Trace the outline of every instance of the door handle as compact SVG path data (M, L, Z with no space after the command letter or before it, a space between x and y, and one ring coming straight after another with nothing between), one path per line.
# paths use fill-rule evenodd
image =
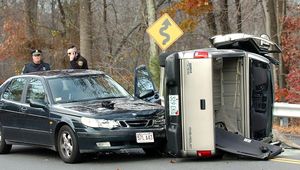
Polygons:
M200 99L200 108L201 110L205 110L206 108L206 104L205 99Z
M27 107L21 107L21 112L23 112L27 111Z

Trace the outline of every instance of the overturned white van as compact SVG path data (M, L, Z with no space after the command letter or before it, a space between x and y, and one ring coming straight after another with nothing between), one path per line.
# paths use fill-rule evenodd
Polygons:
M165 53L160 56L161 76L161 94L164 98L163 102L166 108L166 134L167 140L166 149L169 154L179 157L208 157L213 156L220 150L246 156L262 159L268 159L282 152L280 147L268 144L272 138L272 109L274 101L274 86L272 76L272 65L279 63L267 54L272 53L277 53L281 52L280 48L274 43L266 39L245 34L237 34L219 35L211 38L210 40L214 48L207 48L169 53ZM140 97L153 100L158 98L156 93L156 97L149 95L145 95Z

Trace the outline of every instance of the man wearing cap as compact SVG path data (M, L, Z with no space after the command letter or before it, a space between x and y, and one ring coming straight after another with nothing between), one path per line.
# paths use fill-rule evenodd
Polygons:
M68 68L73 69L88 69L88 67L87 60L83 57L77 52L77 48L74 46L72 46L68 48L67 53L69 57L70 61L70 67Z
M41 58L42 51L40 50L35 50L31 52L32 56L32 62L27 64L25 64L24 68L23 66L22 74L27 73L33 72L42 71L50 70L50 66L49 64L42 61Z

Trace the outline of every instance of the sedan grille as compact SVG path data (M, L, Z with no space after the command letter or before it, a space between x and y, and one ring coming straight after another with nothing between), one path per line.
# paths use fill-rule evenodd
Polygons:
M120 125L123 127L149 127L153 126L153 122L155 121L151 120L144 119L142 120L125 120L119 121Z

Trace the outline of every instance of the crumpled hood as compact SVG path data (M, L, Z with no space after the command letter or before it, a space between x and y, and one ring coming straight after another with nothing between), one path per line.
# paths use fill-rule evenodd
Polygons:
M120 118L121 119L124 117L128 118L133 117L146 117L155 115L161 112L165 109L163 107L157 104L145 102L145 101L137 99L132 99L124 98L124 99L102 100L97 100L85 102L79 102L66 104L62 104L55 107L58 109L64 112L66 111L70 113L75 112L83 115L84 116L99 118L112 118L116 119Z

